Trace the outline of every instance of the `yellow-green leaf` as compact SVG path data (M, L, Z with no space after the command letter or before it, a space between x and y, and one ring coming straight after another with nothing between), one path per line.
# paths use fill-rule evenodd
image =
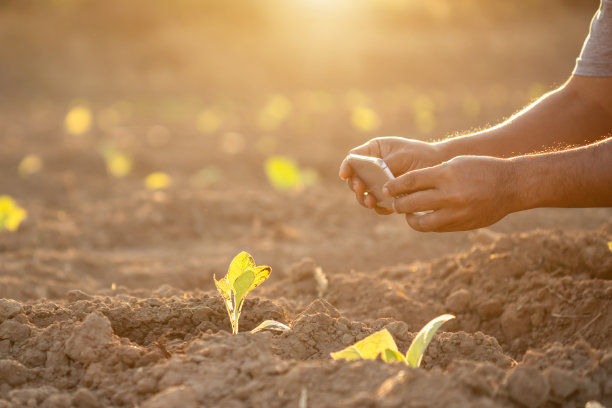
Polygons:
M282 332L289 331L291 328L284 324L277 321L271 320L266 320L261 323L255 328L249 332L253 334L263 330Z
M234 309L233 304L231 298L231 289L229 284L226 278L220 279L218 282L213 275L213 279L215 283L218 292L222 295L230 316Z
M0 231L4 229L11 231L16 231L23 220L27 218L27 211L23 208L18 205L12 197L5 195L0 195Z
M332 353L332 358L337 359L334 355L341 356L337 358L343 358L344 354L337 354L346 352L350 356L354 355L353 351L346 351L352 347L355 348L363 359L376 359L378 355L385 352L385 350L398 351L397 346L393 338L386 328L359 341L352 346L349 346L348 348L336 353Z
M67 114L65 118L65 125L66 129L70 134L79 135L84 133L88 131L91 127L92 119L92 115L91 110L87 107L82 105L73 107Z
M19 176L26 177L39 172L43 166L43 162L40 156L33 154L29 154L22 159L18 167Z
M354 346L350 346L338 352L332 352L331 355L332 359L337 360L343 360L350 361L364 359L358 349Z
M297 191L303 188L303 182L301 172L297 163L293 159L280 156L274 156L267 159L264 166L267 177L272 187L280 191Z
M122 178L126 176L131 172L133 164L131 158L125 154L121 153L117 151L112 151L112 152L104 156L106 163L107 168L107 172L114 177L118 178Z
M397 346L393 338L386 328L378 332L377 332L354 344L354 345L360 352L364 359L374 359L386 349L397 351Z
M611 241L609 242L608 243L608 247L610 250L611 252L612 250L612 241Z
M231 299L231 289L229 284L225 278L218 280L215 279L215 276L213 276L214 281L216 286L218 290L224 298L229 299L227 300Z
M269 275L271 274L271 270L270 266L265 265L263 266L259 266L254 269L253 268L254 278L253 282L251 285L248 291L252 290L268 279Z
M428 323L421 329L412 342L406 356L406 360L411 367L419 367L424 353L431 340L436 332L442 324L456 317L449 314L445 314L435 318Z
M240 305L250 289L255 277L252 270L248 270L244 272L233 281L232 288L234 292L235 305Z
M371 109L365 106L355 106L352 111L351 120L353 125L355 129L365 132L375 131L380 125L380 121L379 117L377 113Z
M407 363L404 357L399 351L390 349L384 349L386 350L382 353L382 357L383 361L388 362L399 361L404 363L407 364Z
M147 189L152 190L159 190L168 188L172 182L171 177L167 174L163 172L154 172L150 174L145 178L145 185Z
M224 298L232 326L232 330L234 334L238 334L238 323L244 301L248 293L268 278L272 269L268 266L263 266L257 267L251 255L243 251L233 258L226 275L223 279L218 281L215 278L215 285Z
M254 269L256 265L253 259L249 253L243 251L234 257L229 267L227 274L227 278L229 282L232 287L234 286L234 281L246 271Z

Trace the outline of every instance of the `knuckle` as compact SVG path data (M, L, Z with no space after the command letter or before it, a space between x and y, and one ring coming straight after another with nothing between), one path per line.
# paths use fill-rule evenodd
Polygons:
M447 199L449 203L453 205L458 207L462 207L468 204L468 199L467 195L461 192L455 191L457 192L452 192L448 194Z
M405 196L403 197L397 198L395 202L395 206L398 211L398 212L405 213L409 213L414 212L410 210L412 210L414 203L414 201L411 196Z
M402 185L403 187L408 189L414 187L414 186L416 183L416 177L412 174L407 174L402 177Z

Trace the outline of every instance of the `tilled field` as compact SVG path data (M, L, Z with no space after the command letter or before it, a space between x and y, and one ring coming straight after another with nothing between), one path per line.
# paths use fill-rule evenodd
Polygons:
M178 407L200 406L327 407L449 407L575 407L593 400L612 405L612 283L612 254L606 245L612 238L606 210L574 212L542 210L536 220L527 213L511 217L493 229L446 235L411 233L400 218L374 216L357 207L340 182L322 185L298 196L217 190L205 193L176 189L155 193L143 191L101 203L86 199L69 214L36 207L36 194L21 200L31 208L30 217L16 233L1 234L0 319L0 406L97 407L109 406ZM423 324L443 312L457 315L433 339L420 370L380 361L333 362L329 354L386 327L404 352ZM232 257L243 248L253 253L258 263L273 265L271 278L246 299L239 334L233 336L222 299L213 289L212 275L223 276ZM602 228L582 231L553 229L511 233L506 230L528 230L534 219L543 225L566 217L576 223L599 222ZM268 318L288 324L293 330L282 334L247 332ZM329 285L317 284L315 269L323 270Z
M0 196L9 195L29 214L16 231L0 230L0 407L140 407L144 408L335 407L584 407L590 400L612 406L612 209L540 209L514 214L491 227L471 232L424 234L412 231L400 215L380 216L361 208L335 174L347 150L377 135L396 135L432 141L461 130L494 124L567 79L598 2L557 1L303 2L243 2L240 8L223 1L4 1L0 3ZM403 353L424 324L445 312L457 316L436 333L419 369L381 361L334 361L329 355L386 327ZM228 314L212 280L224 276L233 257L243 250L252 254L258 265L271 265L271 277L246 298L237 335L232 335ZM289 157L311 176L309 185L281 193L270 186L264 168L267 158L279 155ZM143 182L151 172L164 172L173 180L168 188L150 191ZM248 332L268 318L290 325L290 332ZM336 3L351 7L321 12L309 3ZM134 166L109 168L110 151Z

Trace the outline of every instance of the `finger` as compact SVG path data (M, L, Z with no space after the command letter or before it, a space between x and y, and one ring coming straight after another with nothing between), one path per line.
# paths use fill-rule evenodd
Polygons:
M377 201L375 197L371 194L367 194L369 195L365 195L364 202L364 203L367 208L374 209L377 207Z
M343 180L345 180L349 178L354 174L354 170L352 168L348 163L347 158L345 158L342 162L340 166L339 173L339 177Z
M368 194L364 196L364 204L367 208L374 209L377 213L382 215L386 215L394 213L394 210L378 206L377 201L377 200L372 194Z
M441 192L436 189L427 189L429 190L418 191L414 193L395 198L393 205L396 212L401 213L412 213L440 209L443 205L443 198Z
M375 210L377 214L384 215L389 215L394 213L395 211L385 208L376 206L374 209Z
M411 171L400 176L393 180L388 181L383 187L383 192L392 197L396 197L405 194L410 194L422 190L430 189L435 187L436 177L438 170L437 166Z
M349 154L350 153L368 156L382 158L380 150L380 146L377 139L372 139L367 142L350 150Z
M405 152L399 153L392 153L384 157L384 160L388 167L396 177L400 176L408 171L413 170L413 154Z
M368 208L365 203L364 201L366 197L365 195L361 194L359 194L355 193L356 200L357 200L359 204L366 208Z
M375 157L381 157L379 145L377 141L374 139L365 143L350 150L349 153ZM339 171L339 177L344 180L350 177L354 174L354 171L347 161L348 155L347 155L341 164Z
M355 193L360 195L364 195L367 190L367 186L366 185L361 179L356 176L353 176L348 179L349 188L355 192Z
M406 214L405 217L407 222L414 230L422 232L443 232L453 224L455 220L452 212L444 210L440 210L422 215L417 215L410 213Z

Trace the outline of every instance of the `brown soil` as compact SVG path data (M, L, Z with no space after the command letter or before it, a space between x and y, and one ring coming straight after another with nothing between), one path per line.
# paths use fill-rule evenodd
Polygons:
M358 207L330 169L320 184L298 195L274 193L259 175L244 176L253 187L246 192L231 183L245 174L239 166L227 175L227 185L198 190L179 184L164 192L145 192L137 175L119 183L109 179L94 154L84 150L59 158L65 148L37 145L47 158L45 171L24 180L15 175L15 166L24 149L18 142L2 154L6 186L31 213L18 232L0 234L0 318L0 407L29 406L64 407L312 406L347 407L455 406L459 407L582 406L591 399L612 405L612 255L606 245L612 238L609 210L543 210L513 215L490 229L444 235L412 233L400 217L378 217ZM443 312L457 315L431 343L420 370L380 361L335 362L328 355L382 328L389 329L403 352L424 323ZM212 275L223 276L231 258L241 250L251 251L257 262L273 266L272 278L248 297L241 320L241 333L233 337L224 305L213 289ZM246 332L268 318L291 325L292 331L282 334ZM318 288L314 274L318 266L328 278L328 288Z
M606 244L612 240L612 209L540 209L512 215L491 227L473 232L423 234L412 231L401 216L378 216L359 207L335 173L347 150L378 134L396 134L426 139L497 121L532 100L534 86L542 92L567 78L598 1L582 2L442 2L453 7L437 23L411 11L362 27L361 18L335 39L324 35L307 50L300 8L289 22L277 17L275 26L225 2L112 1L98 2L25 2L0 0L0 55L0 194L12 195L30 214L17 232L0 231L0 407L182 407L482 407L581 407L593 400L612 408L612 253ZM376 361L333 361L329 354L386 327L404 353L419 329L430 319L445 312L457 315L436 334L419 369ZM214 289L213 276L223 277L232 258L243 249L273 269L270 279L251 293L245 302L238 335L232 335L224 304ZM269 186L262 169L265 156L255 148L261 137L273 138L276 154L286 154L319 173L320 182L298 193L278 193ZM374 133L360 133L350 127L350 110L343 104L347 89L362 88L383 123ZM255 119L268 97L280 88L295 103L292 116L275 131L260 130ZM87 97L95 116L92 131L80 136L67 135L62 122L73 98ZM98 148L108 142L133 156L134 170L125 179L109 177ZM435 103L436 128L432 134L420 133L413 116L413 102L424 95ZM334 103L329 112L306 112L300 104L299 91L328 88ZM222 128L211 135L196 131L196 114L213 104L227 114ZM133 108L131 116L104 128L98 116L123 98ZM150 192L143 187L144 176L157 169L170 173L174 183L166 191ZM222 169L221 181L206 187L190 184L192 174L211 164ZM26 154L39 154L45 165L40 173L21 178L16 168ZM226 132L240 132L246 149L231 153L219 148ZM248 332L267 318L289 324L291 332ZM481 113L465 116L466 96L476 97ZM170 3L200 9L200 14L171 12ZM218 14L198 4L211 3L226 13ZM240 19L227 29L223 23L235 13ZM327 288L317 283L318 270L327 277Z

